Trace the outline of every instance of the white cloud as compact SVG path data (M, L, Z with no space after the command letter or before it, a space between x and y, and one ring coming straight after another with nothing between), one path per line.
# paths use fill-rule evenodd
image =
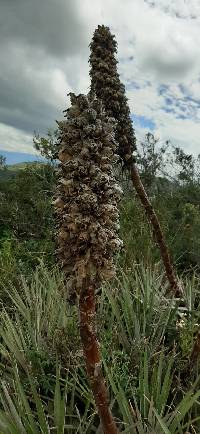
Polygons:
M33 138L31 135L24 133L24 131L16 129L16 128L0 123L0 136L1 150L9 151L36 154L37 156L37 152L33 150Z
M200 153L199 148L200 140L199 142L200 132L200 123L195 123L189 119L176 119L172 116L168 114L165 116L159 116L158 126L155 132L156 136L157 136L164 140L171 139L172 144L182 147L187 153L191 153L196 156ZM159 121L161 121L161 126L159 126Z
M53 126L54 120L62 117L62 111L68 103L67 94L71 90L77 92L87 92L89 87L89 68L87 60L89 54L88 43L97 24L107 24L115 34L118 42L118 54L121 78L127 87L132 112L139 116L144 116L153 120L156 125L156 133L163 138L169 139L194 152L199 152L200 123L200 0L178 0L171 2L164 0L77 0L68 4L64 0L50 1L50 9L47 5L47 0L43 0L46 5L41 10L38 0L33 5L41 15L39 21L34 21L37 31L32 25L28 34L31 17L30 11L25 6L24 0L20 0L20 9L23 13L17 13L12 26L9 20L9 33L5 25L1 27L0 34L5 35L1 42L0 73L1 84L0 105L0 148L29 152L32 148L32 134L34 130L42 132ZM4 2L5 16L12 18L9 2ZM61 25L51 29L54 16L56 25L59 16ZM165 86L164 93L158 92L161 86ZM25 26L22 15L28 20ZM62 17L66 17L66 25ZM137 126L137 134L141 134Z
M150 6L159 8L160 9L171 15L173 15L179 18L186 18L195 19L199 17L200 15L200 5L199 0L177 0L173 1L165 0L145 0Z
M180 103L185 111L181 110L179 105L176 105L179 100L176 95L183 98L183 94L178 90L178 86L173 85L167 92L162 95L159 94L157 89L152 84L148 87L133 90L135 92L129 91L128 93L131 110L133 112L138 116L143 116L154 121L156 124L154 134L162 140L171 140L176 145L183 147L185 151L197 155L200 151L200 105L195 105L193 101L181 101ZM165 101L165 97L170 97L172 102L169 106ZM171 109L171 112L167 112L166 109Z

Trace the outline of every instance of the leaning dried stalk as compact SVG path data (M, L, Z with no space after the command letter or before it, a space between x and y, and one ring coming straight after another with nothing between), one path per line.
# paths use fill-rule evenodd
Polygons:
M174 293L178 296L182 295L182 291L175 274L174 269L167 245L157 216L146 193L138 172L133 154L136 149L136 144L135 133L132 124L129 108L125 94L125 86L121 83L117 69L117 63L115 56L117 49L117 44L115 38L111 33L108 27L101 25L95 30L91 44L90 43L91 52L89 61L91 66L90 74L91 78L91 90L97 97L101 98L103 102L108 115L113 117L117 120L116 133L116 139L118 143L118 153L122 159L124 165L129 171L131 179L140 200L145 210L148 219L153 228L154 239L158 245L170 286Z
M117 429L109 407L107 388L103 377L101 363L100 348L97 336L95 322L95 290L100 286L101 282L114 276L115 270L113 259L113 254L120 248L121 242L117 235L119 226L118 203L121 195L121 191L113 175L112 168L113 164L116 159L115 151L116 147L113 130L115 120L107 118L100 101L82 95L76 96L70 93L72 106L67 110L66 120L59 123L61 133L59 157L60 163L59 184L57 190L57 197L55 201L59 226L58 235L58 248L57 253L66 277L66 284L69 291L76 294L79 301L80 331L88 374L101 422L105 433L116 434Z

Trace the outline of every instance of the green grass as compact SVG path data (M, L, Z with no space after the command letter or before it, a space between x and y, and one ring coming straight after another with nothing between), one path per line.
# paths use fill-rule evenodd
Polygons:
M196 324L198 320L199 304L199 280L197 275L185 282L185 303L187 307L184 337L181 329L177 327L183 315L183 310L176 300L166 297L161 276L156 269L133 264L127 274L119 268L117 277L111 285L106 285L98 296L98 307L97 314L104 370L109 387L112 410L121 433L134 434L182 434L193 429L200 430L199 403L200 392L199 387L198 366L193 366L193 370L188 374L188 383L183 370L184 362L189 355L184 354L184 340L195 339L191 332L191 324ZM11 283L4 288L11 302L4 306L1 313L0 344L1 365L0 412L0 432L9 434L28 433L102 433L85 371L78 331L78 319L76 307L68 302L62 275L56 267L49 272L42 264L34 274L30 284L22 277L20 291Z

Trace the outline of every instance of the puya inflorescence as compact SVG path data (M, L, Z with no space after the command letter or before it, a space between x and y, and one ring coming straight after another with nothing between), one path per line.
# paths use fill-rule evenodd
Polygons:
M70 292L79 292L83 285L84 279L89 279L97 288L102 280L113 277L115 270L113 255L121 246L121 241L118 237L119 221L118 205L122 191L113 174L113 165L117 159L116 153L116 144L114 133L115 122L113 118L108 118L99 99L95 99L91 96L77 95L71 94L71 106L66 112L66 120L59 122L60 131L59 170L59 183L57 189L57 197L54 203L56 209L58 221L58 246L57 253L67 280L67 285Z

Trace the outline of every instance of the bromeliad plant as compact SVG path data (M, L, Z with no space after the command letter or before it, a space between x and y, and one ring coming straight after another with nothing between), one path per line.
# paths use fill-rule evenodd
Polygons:
M153 228L153 234L157 245L158 245L170 286L174 293L178 296L182 295L182 290L178 282L160 224L157 216L150 202L143 185L138 172L133 154L136 150L136 142L135 133L132 124L129 107L125 93L125 86L121 83L117 69L117 61L115 57L117 50L117 44L115 38L111 33L109 28L103 25L99 26L95 31L90 45L91 51L89 62L90 62L91 90L95 93L98 98L101 98L105 107L107 114L115 118L117 122L116 129L116 138L118 145L118 153L122 160L125 167L128 171L133 184L139 198L144 208L149 221Z
M76 294L79 302L80 332L86 362L87 370L102 426L105 433L113 434L117 433L117 428L109 408L107 391L102 372L99 342L97 338L95 322L95 290L100 286L102 281L112 278L116 272L113 260L113 254L119 249L121 242L117 235L117 231L119 227L118 218L118 204L121 194L121 190L115 180L112 167L115 160L116 143L114 137L114 120L107 117L100 100L82 95L77 96L70 94L72 107L67 110L66 120L59 123L61 133L59 157L60 162L59 181L55 203L59 225L58 236L58 248L57 253L66 277L66 285L69 291Z
M109 284L104 285L101 293L98 297L98 321L102 344L102 359L111 390L113 412L119 421L119 431L124 434L180 434L200 432L199 415L199 389L198 368L194 371L195 383L189 383L187 388L181 381L177 383L177 379L181 379L179 367L182 360L179 344L179 331L176 332L176 323L180 321L182 311L174 301L166 298L162 289L162 275L141 265L137 266L133 263L133 268L126 274L119 268L117 277ZM81 354L76 331L77 319L75 306L66 303L62 295L63 275L57 269L49 271L42 266L34 275L30 284L22 280L20 295L17 289L8 284L7 288L13 309L8 308L1 313L0 344L1 363L0 408L0 432L6 434L37 433L56 434L73 433L86 434L102 433L94 408L94 401L86 380L81 360ZM185 283L187 302L191 316L190 321L196 323L199 316L199 278ZM71 341L73 345L71 363L66 363ZM58 331L64 331L63 339L57 348ZM47 349L45 366L43 355L45 347ZM51 359L53 363L48 367L47 363ZM59 356L61 347L62 361ZM174 339L178 345L173 345ZM43 365L38 365L40 359Z

